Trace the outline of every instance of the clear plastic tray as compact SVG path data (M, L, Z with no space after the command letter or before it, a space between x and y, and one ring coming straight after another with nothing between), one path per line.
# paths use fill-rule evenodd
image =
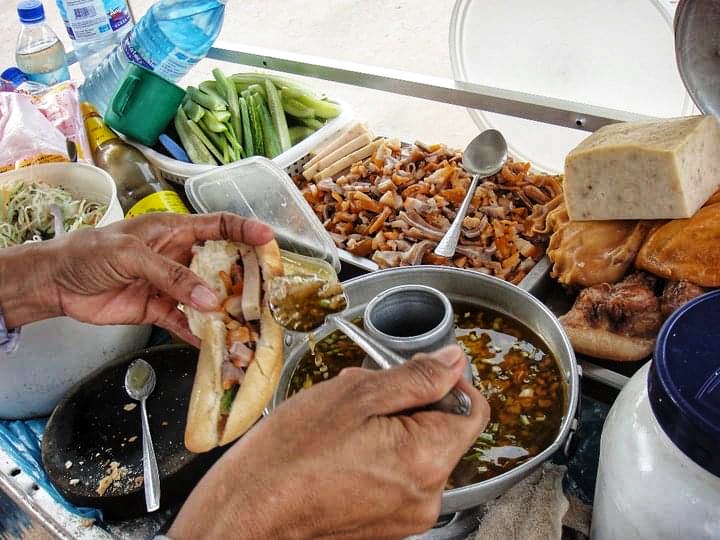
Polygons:
M654 117L670 117L697 114L676 68L671 12L674 2L666 0L607 0L588 2L573 0L546 0L539 2L524 0L457 0L450 23L450 58L454 77L458 80L592 105L619 109ZM553 173L563 173L565 156L587 136L588 132L492 113L470 109L470 115L481 130L491 127L500 130L509 142L511 155L533 164L535 169Z
M253 157L222 167L217 167L212 170L190 178L185 183L185 190L191 204L196 211L204 213L220 211L228 211L242 216L255 218L268 224L273 228L280 247L288 251L326 261L339 273L340 267L338 251L332 239L294 184L287 172L272 161L261 157Z

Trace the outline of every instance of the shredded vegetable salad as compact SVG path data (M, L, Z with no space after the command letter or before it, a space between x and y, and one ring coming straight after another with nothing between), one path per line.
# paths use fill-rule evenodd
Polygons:
M0 186L0 249L30 241L38 241L48 239L64 233L87 227L95 227L107 210L107 204L77 198L63 187L51 186L41 182L28 182L21 181Z

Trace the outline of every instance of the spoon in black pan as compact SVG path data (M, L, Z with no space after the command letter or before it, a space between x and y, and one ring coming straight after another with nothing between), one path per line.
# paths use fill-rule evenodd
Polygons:
M160 506L160 484L158 468L147 416L146 401L154 389L156 381L156 375L151 365L142 359L136 359L128 368L125 378L125 388L129 396L133 399L140 401L141 407L141 416L143 440L143 472L146 507L148 512L152 512L158 510Z

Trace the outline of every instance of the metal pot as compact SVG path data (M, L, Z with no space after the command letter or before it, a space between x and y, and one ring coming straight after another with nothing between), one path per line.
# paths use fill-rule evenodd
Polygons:
M403 285L424 285L433 287L446 294L450 301L495 310L523 323L543 340L558 361L566 386L565 413L558 433L552 444L540 453L517 467L494 478L463 487L446 491L443 495L441 513L448 514L475 507L497 497L529 474L538 466L562 448L575 423L580 391L578 369L572 347L560 323L548 308L525 290L504 281L477 272L444 267L418 266L380 271L353 279L344 283L350 306L346 318L361 317L367 303L380 293L392 287ZM278 387L271 402L270 409L275 408L287 398L291 378L299 362L308 350L308 337L297 334L287 334L286 339L287 348L285 362ZM323 327L314 334L319 341L333 330Z

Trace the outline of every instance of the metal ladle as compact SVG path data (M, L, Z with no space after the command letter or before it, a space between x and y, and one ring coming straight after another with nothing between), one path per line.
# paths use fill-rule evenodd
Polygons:
M505 139L499 131L492 129L483 132L471 141L466 148L463 155L463 167L470 173L474 175L455 218L434 251L436 255L448 258L454 256L460 236L463 222L479 182L479 181L495 174L500 171L507 159L507 145Z
M406 359L389 348L384 346L360 328L342 318L341 314L348 306L348 300L342 287L338 282L327 283L317 277L293 275L275 278L269 283L268 298L273 317L280 325L291 331L309 332L326 325L342 332L363 350L380 369L389 369L404 364ZM432 408L455 414L468 416L471 411L471 401L465 393L455 387L439 401L433 404ZM298 319L294 310L304 302L314 305L328 299L328 294L332 295L332 307L314 310L312 314Z
M149 427L146 406L146 399L150 396L154 389L156 381L156 375L151 365L144 360L138 359L130 364L125 377L125 388L129 396L133 399L140 401L142 427L144 491L147 511L152 512L158 510L160 506L160 483L157 463Z

